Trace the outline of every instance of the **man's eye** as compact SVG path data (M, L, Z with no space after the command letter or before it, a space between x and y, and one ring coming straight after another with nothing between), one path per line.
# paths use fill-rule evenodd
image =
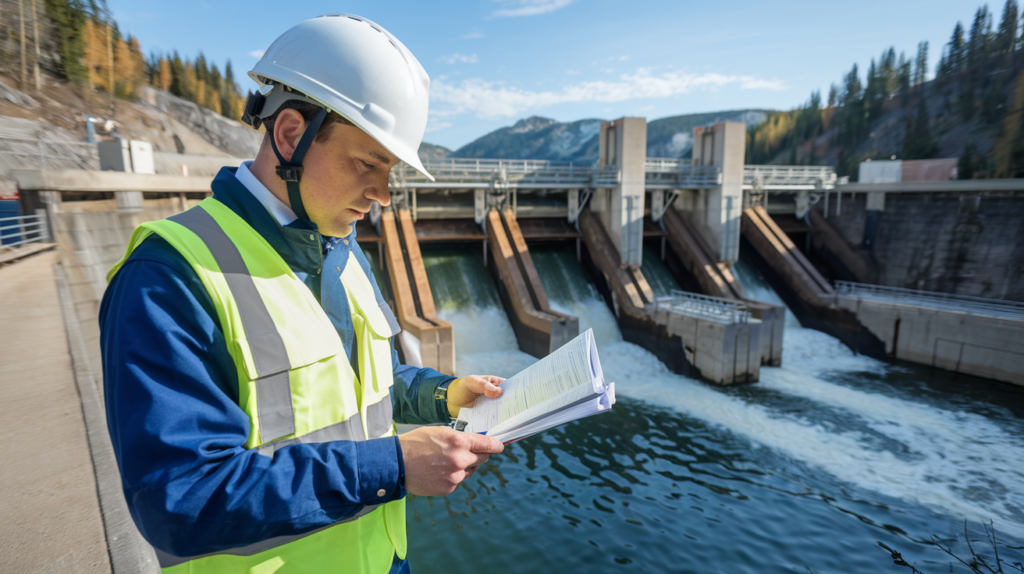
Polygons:
M369 169L373 169L376 167L375 164L370 163L365 161L361 161L365 168Z

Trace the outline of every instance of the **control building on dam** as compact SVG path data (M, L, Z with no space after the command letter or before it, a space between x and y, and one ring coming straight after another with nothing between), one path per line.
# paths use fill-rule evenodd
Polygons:
M893 176L897 164L881 161L865 168L858 183L840 183L831 167L745 165L745 123L727 122L695 129L693 159L663 159L646 157L646 120L626 117L601 125L599 159L593 166L533 160L449 159L424 162L434 182L401 164L391 172L391 206L375 208L357 227L357 240L368 255L403 330L395 343L404 361L454 374L457 360L452 324L439 317L423 253L453 244L478 258L492 279L521 350L541 358L578 334L581 319L554 309L530 250L541 246L570 252L615 315L624 339L648 349L675 372L717 384L756 383L762 365L780 366L787 309L805 326L827 332L860 353L1024 385L1024 180L978 180L905 183ZM210 178L129 173L125 171L16 170L24 215L39 215L49 241L56 244L84 347L98 367L97 313L108 269L121 258L134 226L188 209L209 193ZM742 287L733 266L740 261L758 269L786 306L759 301Z

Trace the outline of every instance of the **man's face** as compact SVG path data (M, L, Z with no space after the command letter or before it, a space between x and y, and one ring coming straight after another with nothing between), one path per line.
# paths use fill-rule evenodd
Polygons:
M330 128L328 137L311 145L303 161L304 168L301 183L303 203L310 220L316 224L323 235L338 237L347 236L350 232L352 223L364 217L369 211L373 201L378 201L383 207L389 205L388 177L391 168L397 164L397 158L371 137L355 126L335 124Z

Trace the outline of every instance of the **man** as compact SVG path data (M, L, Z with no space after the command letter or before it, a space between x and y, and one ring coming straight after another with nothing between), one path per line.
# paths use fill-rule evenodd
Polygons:
M350 15L329 15L303 22L279 37L249 75L264 87L248 101L244 120L267 131L257 158L235 169L224 168L212 183L213 197L181 215L141 226L133 236L125 259L112 269L100 313L107 418L129 509L143 536L153 545L165 572L407 572L404 494L446 495L503 446L497 440L429 425L395 437L393 420L411 423L447 422L480 395L499 396L501 378L475 376L459 378L400 364L390 339L400 330L355 239L354 226L376 202L389 205L388 171L401 160L427 175L416 154L426 123L428 76L400 41L372 22Z

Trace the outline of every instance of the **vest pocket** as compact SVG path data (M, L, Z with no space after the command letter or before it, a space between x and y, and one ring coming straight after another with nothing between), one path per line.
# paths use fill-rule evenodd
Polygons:
M404 560L407 554L406 511L406 498L389 502L384 505L384 516L387 533L395 549L397 555L399 559Z

